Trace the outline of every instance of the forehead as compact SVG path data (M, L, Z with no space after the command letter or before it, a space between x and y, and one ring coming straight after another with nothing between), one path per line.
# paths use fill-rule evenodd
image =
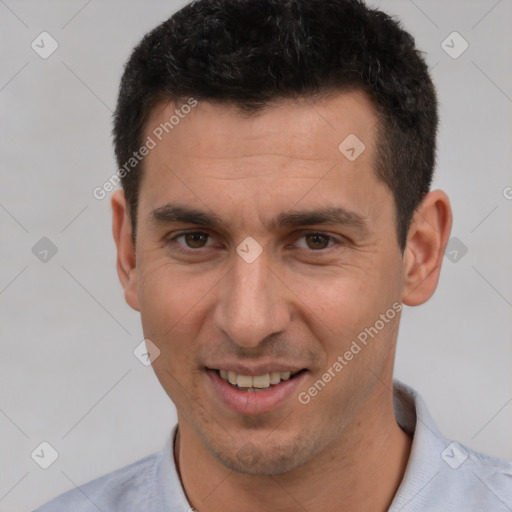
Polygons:
M145 158L139 206L147 212L178 198L196 207L213 211L226 218L236 211L242 219L257 211L261 219L266 211L272 217L301 203L301 207L325 205L358 211L362 217L368 217L369 210L376 207L384 185L376 179L374 169L377 116L373 106L364 93L355 91L317 100L284 100L252 115L243 115L235 106L201 101L192 108L183 109L176 103L160 104L153 110L145 128L144 138L151 137L156 145Z
M155 137L161 151L164 145L168 150L178 151L180 155L199 158L247 158L268 155L280 156L300 160L317 159L338 159L340 155L339 144L353 134L365 144L365 154L360 162L366 165L372 160L374 135L377 118L375 110L369 98L362 91L352 91L317 99L301 98L297 100L286 99L278 101L254 113L243 115L235 105L199 101L195 107L185 109L174 102L161 103L153 109L145 127L145 135Z

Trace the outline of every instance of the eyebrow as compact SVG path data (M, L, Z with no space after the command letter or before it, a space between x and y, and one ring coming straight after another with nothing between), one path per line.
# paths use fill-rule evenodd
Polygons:
M207 227L218 227L222 222L219 216L212 213L181 205L168 203L151 211L149 215L149 221L153 223L169 223L178 222L195 224Z
M314 209L280 213L270 221L269 227L273 230L285 227L293 227L324 224L342 225L359 229L362 231L368 231L368 226L365 217L356 212L340 207L323 207ZM163 224L176 222L193 224L211 228L216 228L225 224L221 218L212 212L203 211L198 209L178 204L168 203L151 211L149 215L149 221L154 224Z
M272 228L291 227L322 224L332 224L349 226L363 230L367 230L367 223L364 217L357 213L341 207L324 207L317 209L282 213L273 219L270 224Z

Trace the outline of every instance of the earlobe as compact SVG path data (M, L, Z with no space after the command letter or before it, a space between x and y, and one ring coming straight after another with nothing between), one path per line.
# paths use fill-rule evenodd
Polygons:
M433 294L437 286L444 254L452 226L452 215L449 200L446 194L440 190L436 190L427 194L415 212L409 230L407 244L404 254L404 284L402 296L402 303L411 306L419 305L427 301Z
M112 213L112 227L113 235L117 250L117 262L116 262L118 277L123 287L126 302L135 310L139 311L137 288L136 255L135 249L132 238L132 232L130 216L123 190L116 190L113 194L111 199Z

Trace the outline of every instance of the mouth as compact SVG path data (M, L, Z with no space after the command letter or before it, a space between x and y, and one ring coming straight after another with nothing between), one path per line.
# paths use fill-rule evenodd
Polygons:
M254 376L238 374L234 371L220 370L212 370L222 379L230 384L234 388L246 392L264 392L273 388L279 385L283 382L294 378L307 370L303 369L295 372L285 371L278 371L268 372L264 374Z
M287 370L266 372L255 375L250 375L224 369L205 368L210 384L207 388L207 394L212 393L213 400L219 402L231 410L241 414L254 415L270 412L284 405L287 400L296 395L301 382L306 378L308 370L304 369L292 371Z

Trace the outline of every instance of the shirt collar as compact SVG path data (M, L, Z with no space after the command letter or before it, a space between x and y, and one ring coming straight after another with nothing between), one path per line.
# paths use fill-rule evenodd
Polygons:
M446 439L442 436L429 412L425 403L416 391L407 385L395 379L393 383L393 401L396 420L400 427L413 438L410 455L403 478L390 507L390 511L407 509L408 511L417 510L422 510L411 503L431 482L439 476L443 469L441 455L447 444Z

